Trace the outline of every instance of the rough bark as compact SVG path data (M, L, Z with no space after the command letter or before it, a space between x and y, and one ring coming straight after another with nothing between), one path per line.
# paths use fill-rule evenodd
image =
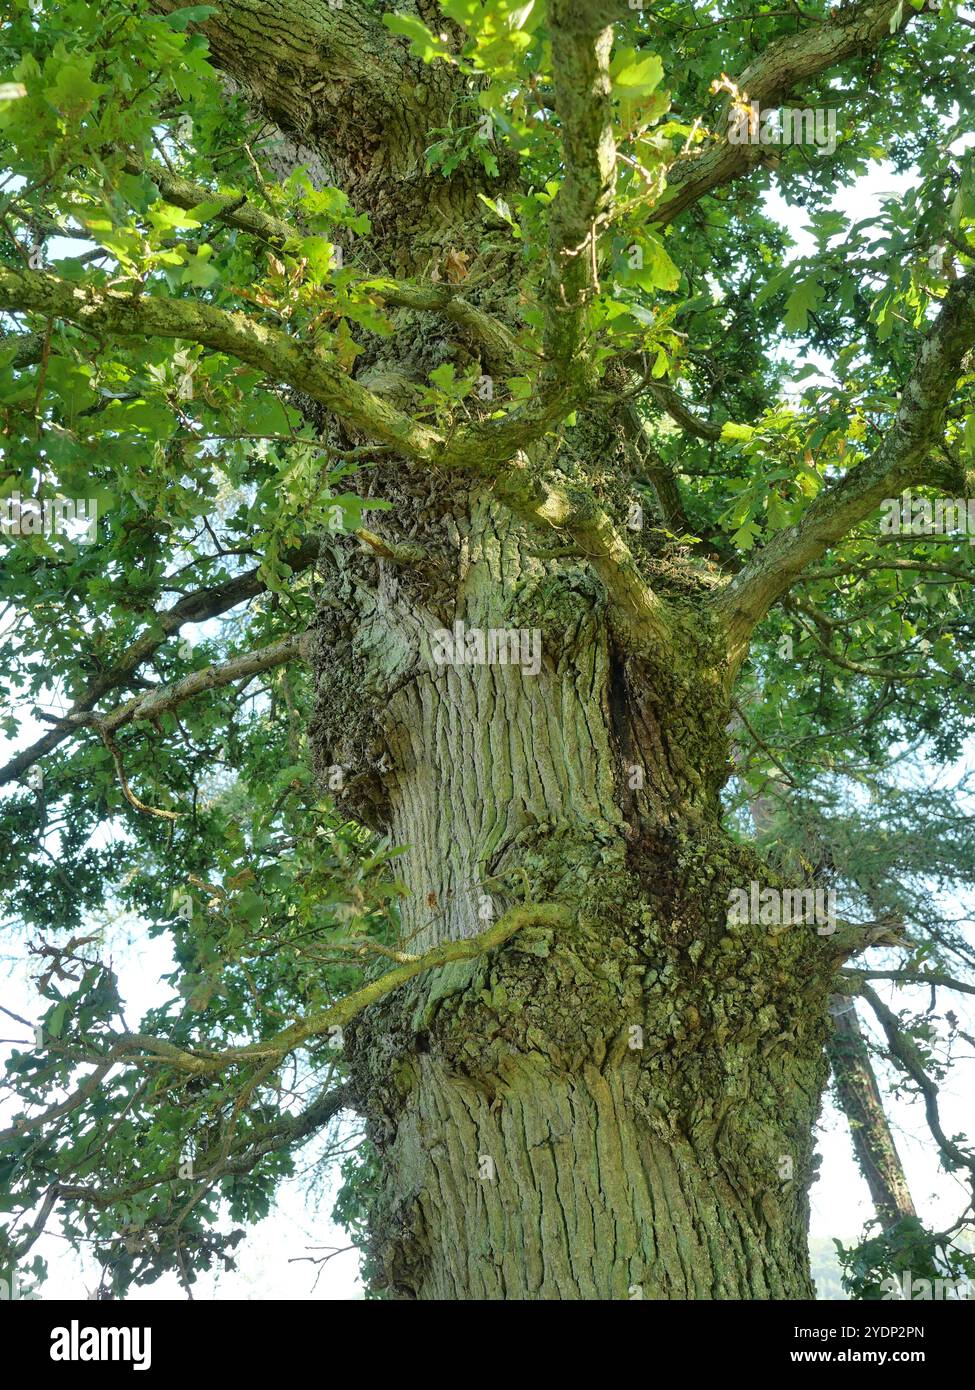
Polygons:
M437 555L439 582L371 561L373 586L353 567L331 589L358 598L358 617L329 606L319 627L319 706L313 730L321 765L347 768L346 805L406 846L404 936L413 948L472 934L520 900L556 899L570 909L567 926L527 932L491 959L445 970L402 991L349 1031L353 1086L382 1162L383 1180L373 1213L373 1254L388 1291L403 1298L799 1298L812 1296L806 1252L807 1192L815 1173L812 1133L826 1076L827 1001L836 953L813 927L728 926L728 889L770 874L719 828L718 791L728 771L727 716L705 624L688 622L682 653L633 655L617 649L602 620L598 589L579 567L537 558L522 524L484 493L456 493ZM457 617L470 627L535 627L543 632L541 669L535 677L509 665L436 666L423 652L430 625Z
M857 1163L868 1185L877 1216L886 1230L903 1218L917 1216L903 1167L883 1106L883 1102L857 1016L854 1000L839 994L829 1003L833 1029L829 1044L829 1055L840 1105L848 1120Z
M437 1060L421 1056L411 1068L410 1087L391 1143L383 1147L387 1187L395 1185L395 1197L381 1219L394 1229L384 1248L388 1286L400 1297L433 1299L784 1299L811 1296L802 1220L794 1220L795 1197L783 1196L772 1166L764 1182L745 1190L714 1156L678 1134L661 1134L648 1118L650 1086L639 1063L585 1062L569 1073L538 1055L513 1059L494 1089L458 1076Z
M426 64L412 55L407 40L393 36L382 24L383 7L314 0L226 0L203 25L214 58L255 111L268 121L261 156L283 178L301 163L318 181L343 187L358 210L369 215L373 226L368 246L347 247L351 255L383 256L365 268L382 274L426 270L447 248L473 250L484 229L484 209L477 198L481 183L463 168L449 180L429 175L424 158L434 130L447 128L470 87L447 64ZM504 196L503 175L515 166L500 150L502 179L493 196ZM180 8L182 0L154 0L154 7L164 12ZM419 13L436 12L435 5L419 6Z

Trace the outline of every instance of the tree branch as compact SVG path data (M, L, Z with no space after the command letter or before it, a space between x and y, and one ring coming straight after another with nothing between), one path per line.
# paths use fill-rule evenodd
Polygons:
M395 280L371 280L366 283L368 289L377 293L389 305L415 310L438 313L465 330L484 347L488 363L500 371L511 372L521 352L516 339L504 325L482 310L471 304L449 285L417 284Z
M888 1229L906 1216L916 1215L903 1167L884 1109L880 1091L857 1015L855 1002L842 996L832 996L829 1003L832 1031L827 1047L840 1105L847 1119L859 1168L868 1185L876 1212L884 1229Z
M411 419L350 377L315 348L304 347L289 336L238 313L228 313L205 303L71 285L45 273L0 269L0 304L15 310L41 312L100 332L181 338L231 354L305 391L349 423L416 459L494 481L498 497L531 520L568 529L590 555L596 569L631 617L660 626L662 606L651 596L626 545L607 516L591 499L574 499L528 464L523 449L560 424L580 393L576 388L553 389L497 421L482 422L460 431L447 442L435 431Z
M568 532L603 584L631 640L669 641L672 635L666 604L652 590L641 573L631 550L610 516L587 489L562 485L535 467L526 455L518 455L501 473L495 486L496 496L522 517Z
M703 420L687 407L676 391L664 383L652 381L647 382L647 390L658 405L687 433L712 442L719 441L722 437L722 426Z
M734 83L742 94L766 107L778 106L806 81L859 54L875 50L891 37L890 21L900 6L904 12L901 28L915 15L912 7L897 0L868 0L864 3L833 8L825 21L813 24L800 33L775 40L751 62ZM680 159L669 171L667 191L650 214L650 222L665 226L706 194L749 172L761 158L761 146L736 145L723 138L704 153Z
M12 365L19 370L34 365L41 360L44 350L46 335L39 333L26 333L22 334L0 334L0 354L15 346L16 350L12 360Z
M221 194L185 178L157 163L145 163L131 154L125 161L126 170L133 175L147 175L156 186L165 202L186 210L205 204L220 204L220 210L213 214L212 219L254 236L278 250L288 242L302 237L303 233L297 227L261 210L243 193Z
M237 1141L226 1156L211 1167L194 1168L193 1177L182 1180L195 1184L223 1177L250 1172L266 1154L300 1145L324 1127L342 1110L352 1107L351 1087L338 1085L322 1093L303 1111L295 1115L285 1115L256 1132L250 1131ZM182 1159L169 1168L157 1174L116 1189L95 1188L58 1182L55 1186L55 1196L64 1198L85 1201L98 1208L104 1208L118 1201L125 1201L140 1192L159 1185L180 1180L180 1169L185 1165Z
M975 340L975 276L974 272L950 286L936 320L923 339L895 417L878 450L817 496L797 523L777 533L713 600L715 608L726 629L731 669L736 669L745 655L750 634L772 605L790 588L800 573L874 510L887 497L898 495L905 486L924 481L927 456L942 434L945 411L962 370L963 358Z
M975 1189L975 1159L946 1136L941 1125L938 1101L938 1088L926 1070L922 1055L914 1041L902 1031L898 1018L883 1002L869 985L863 983L860 992L870 1005L886 1036L891 1057L917 1085L923 1097L928 1127L950 1169L961 1167L967 1169Z
M136 721L153 721L185 701L209 690L225 686L302 657L306 648L306 634L294 634L255 651L240 654L221 664L208 666L192 672L174 683L157 686L107 714L81 713L66 716L62 722L76 727L91 726L103 735L111 735L121 727Z
M975 582L975 569L965 569L959 566L945 563L881 558L858 560L817 571L807 576L804 582L813 583L823 580L851 575L858 578L865 572L876 570L898 572L914 572L922 574L945 575L969 583Z
M608 70L614 33L601 0L551 0L549 20L556 101L561 129L564 170L563 182L551 206L548 264L543 302L545 317L543 340L546 356L565 375L583 346L587 306L596 291L596 242L599 225L608 214L614 189L616 160L612 118L612 86Z
M149 660L162 644L185 624L205 621L230 609L264 591L266 586L257 567L222 583L183 597L169 609L154 616L153 630L127 648L113 665L90 683L55 727L0 768L0 785L18 778L31 766L71 735L76 726L104 695L124 684L145 661ZM298 548L285 553L282 558L297 573L315 562L320 550L320 538L316 536L305 540Z
M879 666L875 663L856 661L838 652L822 634L824 630L828 633L833 625L814 605L788 598L784 603L784 608L795 617L799 625L811 638L826 659L841 669L873 679L899 683L931 679L931 674L928 670L900 671L895 668ZM809 616L814 627L803 620L803 615ZM943 675L939 671L937 679L942 679ZM901 651L889 655L902 655Z
M157 337L188 340L229 354L267 373L274 381L285 382L305 392L349 424L413 457L429 459L442 441L436 432L419 424L350 377L324 353L239 312L230 313L202 301L97 288L69 283L46 273L0 268L0 307L64 319L84 329L108 335Z
M14 1246L13 1256L16 1261L22 1260L42 1233L58 1199L85 1202L100 1210L165 1183L186 1182L194 1186L226 1176L248 1173L269 1153L299 1146L321 1129L339 1112L351 1106L351 1095L349 1086L337 1086L321 1094L303 1111L296 1115L286 1115L256 1131L251 1130L234 1144L228 1154L211 1167L195 1173L187 1179L181 1175L186 1162L181 1158L167 1169L117 1188L93 1187L56 1180L48 1189L37 1216L23 1239ZM99 1068L89 1082L69 1099L69 1109L77 1108L92 1090L91 1081L102 1079ZM36 1128L52 1115L50 1111L30 1122L24 1128ZM6 1131L6 1137L13 1137L14 1131Z
M112 1045L107 1053L89 1058L100 1068L128 1059L137 1065L161 1063L181 1073L197 1077L217 1075L230 1067L254 1062L281 1061L309 1041L350 1023L358 1014L422 972L454 962L475 959L502 946L518 932L531 926L557 927L569 921L568 908L551 902L514 907L492 926L475 937L445 941L389 971L326 1008L260 1042L218 1051L202 1049L188 1050L151 1035L135 1033L117 1034L107 1039ZM55 1112L59 1115L80 1104L90 1091L93 1078L89 1079L79 1093L36 1120L21 1120L0 1134L0 1142L32 1129Z
M959 980L942 971L873 970L848 969L841 972L842 976L851 982L851 987L858 990L863 981L874 979L884 979L905 984L940 987L964 993L975 994L975 984Z
M665 526L675 535L692 533L692 527L686 514L675 474L658 455L647 438L643 423L636 408L631 402L623 406L622 417L624 436L627 448L632 454L631 468L634 473L644 472L655 494Z

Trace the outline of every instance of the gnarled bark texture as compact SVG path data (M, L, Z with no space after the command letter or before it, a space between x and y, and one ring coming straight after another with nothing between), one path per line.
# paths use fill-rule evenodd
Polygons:
M405 846L405 931L411 947L474 933L519 900L557 899L572 908L568 927L524 932L491 959L443 970L372 1011L349 1038L354 1084L382 1162L382 1187L373 1212L374 1257L389 1291L406 1298L798 1298L812 1296L806 1253L807 1191L814 1174L812 1131L826 1077L827 997L836 955L811 926L728 925L728 889L770 875L719 827L718 791L728 771L725 702L705 623L695 624L692 593L682 651L622 653L606 630L599 595L580 565L537 558L523 529L483 493L454 496L439 582L390 574L384 562L355 562L381 571L369 588L346 572L349 595L360 595L361 617L327 608L320 631L320 701L314 731L323 765L348 768L347 805ZM542 636L539 673L500 663L439 665L431 656L430 628L458 620L471 628L534 628Z

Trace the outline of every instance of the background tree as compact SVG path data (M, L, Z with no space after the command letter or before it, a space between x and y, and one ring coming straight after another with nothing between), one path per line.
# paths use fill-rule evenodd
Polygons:
M876 1014L891 1064L920 1095L944 1163L972 1187L973 1152L940 1124L936 1083L965 1030L951 1011L898 1016L871 979L971 992L972 951L952 904L973 880L966 803L907 777L958 762L970 716L971 553L963 535L883 534L879 507L899 495L967 497L974 449L970 25L967 12L890 3L725 6L722 15L665 0L646 12L607 0L416 4L389 15L377 0L222 0L218 6L17 1L3 31L0 401L5 497L97 499L97 539L37 534L29 505L3 553L6 767L4 891L11 919L35 928L45 1015L6 1071L22 1107L3 1136L7 1261L22 1261L55 1209L68 1236L96 1243L113 1293L175 1267L185 1281L232 1251L243 1224L263 1214L297 1147L345 1108L364 1116L370 1143L342 1205L367 1248L373 1289L406 1298L790 1298L810 1295L806 1232L815 1122L828 1075L829 1000L859 994ZM89 924L103 912L135 912L174 943L173 997L133 1028ZM729 920L729 894L751 886L842 888L844 920L836 931ZM838 110L837 150L735 142L742 112L752 103ZM914 174L911 192L857 223L832 200L881 157ZM787 202L807 210L815 251L780 265L791 241L761 199L772 177ZM482 659L476 634L538 637L538 664ZM758 834L745 812L781 778L784 825ZM455 622L476 644L442 657ZM23 708L48 727L25 737Z

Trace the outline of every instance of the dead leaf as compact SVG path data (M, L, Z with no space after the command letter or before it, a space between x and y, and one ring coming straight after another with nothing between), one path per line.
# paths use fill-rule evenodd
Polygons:
M468 253L452 248L448 253L445 260L445 268L448 281L453 284L460 284L468 276Z

